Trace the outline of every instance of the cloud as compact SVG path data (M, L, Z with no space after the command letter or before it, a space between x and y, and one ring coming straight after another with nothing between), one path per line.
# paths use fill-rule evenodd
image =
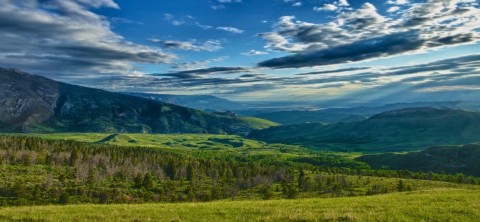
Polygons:
M313 10L316 11L320 12L323 11L341 11L350 5L347 0L341 0L331 3L324 4L322 7L314 7Z
M82 75L87 78L100 74L116 73L117 74L130 75L138 73L133 66L134 63L146 63L150 64L169 63L177 57L173 54L166 53L157 48L137 44L124 40L122 36L115 33L111 30L109 20L89 10L91 8L109 7L115 9L120 7L111 0L94 1L90 0L62 1L55 0L47 1L0 1L0 57L0 66L20 68L24 70L58 79L64 79L68 76Z
M456 70L462 72L471 72L475 70L480 67L480 54L474 54L472 55L440 60L434 62L423 64L409 66L405 66L397 67L389 69L388 75L402 75L419 73L423 72L446 71L454 71Z
M310 75L327 74L334 73L349 72L353 71L366 70L371 68L369 67L349 67L351 68L337 69L331 70L317 71L313 72L303 73L295 74L298 75Z
M211 1L211 3L214 3L211 6L211 7L213 10L217 10L224 9L225 8L225 4L236 3L242 3L242 0L217 0L214 2Z
M240 34L244 32L244 30L242 30L232 27L216 27L217 30L220 30L229 32L237 34Z
M408 1L410 0L388 0L387 3L388 4L399 5L403 5L411 3Z
M194 61L190 62L178 63L171 66L171 68L178 70L188 70L201 69L206 68L206 66L214 62L219 62L224 60L228 58L227 56L224 56L220 57L206 60Z
M201 24L200 22L196 21L196 18L189 16L179 18L171 14L167 13L168 14L164 14L163 19L168 22L172 25L177 26L188 25L197 27L205 30L209 30L214 29L233 33L240 34L244 32L245 31L234 27L223 26L213 27L215 26ZM216 6L211 6L214 7L218 7Z
M471 55L462 57L450 58L428 63L390 68L368 67L351 67L318 71L293 75L281 75L259 73L260 69L241 67L215 67L184 70L138 77L130 76L116 76L99 80L97 86L118 91L137 91L176 94L211 94L225 96L232 99L248 98L254 100L260 99L273 100L294 100L298 102L308 99L319 103L337 106L361 102L373 102L377 104L413 101L451 100L480 98L480 91L473 89L480 84L480 55ZM448 91L440 91L444 88Z
M332 4L325 4L321 7L314 7L313 10L316 11L334 11L338 9L338 7L336 5Z
M116 3L112 0L75 0L78 2L87 6L90 6L95 8L108 7L117 9L121 9L120 8L117 3Z
M242 2L242 0L216 0L220 3L238 3Z
M202 75L223 74L234 74L239 73L246 72L250 71L246 68L242 67L212 67L208 68L191 70L187 70L183 71L166 73L158 74L149 74L152 76L166 76L180 78L197 78L202 76Z
M250 56L263 55L267 55L268 53L269 52L255 50L251 50L249 51L244 53L240 53L243 55Z
M395 6L388 8L387 12L391 13L396 12L400 10L400 7L396 6Z
M292 68L307 67L325 65L337 64L360 61L367 59L377 58L389 55L393 55L422 48L425 43L425 41L420 38L418 33L414 32L406 32L404 33L397 33L380 37L358 41L354 43L342 45L335 47L316 51L306 52L269 60L258 63L258 66L262 67L281 68Z
M241 78L256 78L266 76L266 74L244 74L239 77Z
M192 51L206 51L211 52L220 50L222 47L221 42L218 40L210 40L206 41L203 43L199 43L198 44L196 40L188 41L166 40L152 39L150 39L151 42L158 43L164 48L175 50Z
M164 13L163 20L168 22L172 25L176 26L180 26L188 23L188 21L184 19L180 19L175 17L174 15L167 13L165 15Z
M297 2L293 4L292 3L292 7L301 7L303 5L302 2Z
M480 9L475 7L474 3L459 0L455 1L448 1L430 0L424 3L414 3L408 4L408 8L400 9L397 17L388 17L380 14L374 5L366 3L356 10L341 12L329 22L317 24L300 21L291 16L284 16L280 18L272 32L263 33L259 35L267 41L265 48L292 53L292 55L260 62L258 66L276 68L287 68L338 64L399 55L409 53L419 53L430 49L478 42L480 38Z
M438 86L421 89L417 90L417 92L436 92L455 91L480 91L480 86L476 85L477 86L467 85L459 85L455 86Z
M350 5L347 0L339 0L337 3L337 5L342 6L350 6Z

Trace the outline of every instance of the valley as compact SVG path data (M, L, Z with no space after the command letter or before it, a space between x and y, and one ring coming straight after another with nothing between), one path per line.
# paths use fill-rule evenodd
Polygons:
M187 208L202 215L198 220L255 220L267 221L326 218L333 221L356 220L369 220L373 217L366 209L383 210L374 217L395 218L399 220L449 219L452 213L432 214L433 210L440 208L447 212L460 210L456 204L447 209L443 204L423 206L431 197L448 201L455 197L464 204L474 205L472 193L480 189L479 167L477 162L480 146L473 144L479 141L480 113L471 110L424 107L396 109L374 108L331 109L320 111L283 111L271 113L252 110L252 116L239 115L234 112L214 110L202 111L162 102L166 97L154 100L66 84L35 76L16 70L1 69L3 101L0 140L0 175L3 180L0 186L0 220L31 220L64 221L78 214L78 221L165 220L164 212L150 213L134 216L130 211L148 211L159 208L173 212L167 219L193 220L193 214L181 214L179 208ZM423 214L400 214L385 210L394 207L405 213L414 209L422 210ZM479 212L471 211L461 215L466 219L475 217ZM404 207L400 201L421 201L410 207ZM264 209L248 207L252 204L270 206ZM58 211L58 217L53 218L48 212ZM300 206L301 211L293 212L293 205ZM330 208L318 208L318 204L330 205ZM238 214L238 210L254 214ZM316 208L315 213L309 213L311 208ZM367 201L377 201L368 206Z
M448 222L480 222L480 0L257 0L135 0L0 0L0 222L77 222L81 221L118 222L256 221L279 222Z

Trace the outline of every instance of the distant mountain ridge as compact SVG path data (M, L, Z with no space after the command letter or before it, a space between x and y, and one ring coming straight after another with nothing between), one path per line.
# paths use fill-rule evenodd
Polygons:
M31 75L19 70L0 68L0 131L5 132L119 132L142 133L214 133L245 134L252 130L270 126L264 122L257 121L253 123L248 120L231 116L218 114L211 114L196 110L166 103L101 90L62 83L38 76Z
M480 149L480 144L468 144L470 145L452 146L437 146L428 148L419 152L411 152L404 154L399 154L389 153L373 155L367 155L357 158L357 160L365 162L376 168L386 166L390 169L419 171L428 172L435 172L439 173L444 172L452 174L459 173L464 173L469 175L480 176Z
M473 102L457 101L439 101L437 102L422 102L386 104L381 106L364 106L348 108L329 108L317 110L290 110L254 113L254 116L265 119L285 125L305 123L327 123L350 122L363 120L374 115L385 112L402 109L411 108L419 108L426 107L444 109L456 109L479 110L480 107Z
M162 102L168 103L200 110L217 110L221 111L234 110L247 109L250 107L246 104L232 101L209 95L182 95L160 94L145 93L127 92L121 92L123 94L140 97Z
M306 123L328 123L349 122L358 121L366 119L367 117L361 115L337 112L330 112L321 110L317 111L309 111L294 110L290 111L283 111L260 113L254 115L254 116L265 119L285 125L297 124Z
M339 151L355 151L380 152L418 150L432 145L453 145L470 143L480 141L480 113L458 110L427 108L410 108L390 111L375 115L366 120L354 122L330 124L310 123L272 127L267 129L255 131L249 134L249 138L271 142L304 145L316 149L323 149Z

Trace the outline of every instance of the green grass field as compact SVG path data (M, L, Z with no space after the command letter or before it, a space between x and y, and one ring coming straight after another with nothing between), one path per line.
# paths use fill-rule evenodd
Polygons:
M56 133L52 134L17 134L15 135L28 136L33 136L47 139L64 140L70 140L82 142L106 144L124 146L141 146L163 148L173 148L177 149L181 148L194 149L213 149L217 150L226 149L266 149L271 148L272 145L267 143L243 138L239 136L233 135L203 134L119 134L97 133ZM283 147L294 148L299 148L299 146L284 145L282 144Z
M456 189L433 189L435 190L420 191L360 197L325 198L286 200L251 201L224 201L204 203L158 204L123 205L82 205L10 207L0 209L0 220L7 221L477 221L480 216L480 192L474 190Z
M206 155L211 156L225 155L245 157L260 156L274 158L277 160L285 160L294 158L311 157L319 153L300 146L280 144L272 144L244 138L240 136L234 135L202 134L119 134L97 133L62 133L42 134L33 133L29 134L12 134L20 136L32 136L46 139L61 140L69 140L89 143L125 146L151 147L175 152L200 156ZM334 156L339 158L351 160L359 156L358 154L334 153L325 154L325 151L322 155Z

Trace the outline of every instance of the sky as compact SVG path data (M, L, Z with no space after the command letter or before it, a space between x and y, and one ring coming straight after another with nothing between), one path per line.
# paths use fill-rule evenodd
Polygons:
M191 95L206 94L239 101L299 101L340 103L383 103L425 101L474 100L480 97L480 10L479 0L370 0L180 0L174 1L140 0L0 0L0 67L15 68L64 82L108 90L169 94Z

